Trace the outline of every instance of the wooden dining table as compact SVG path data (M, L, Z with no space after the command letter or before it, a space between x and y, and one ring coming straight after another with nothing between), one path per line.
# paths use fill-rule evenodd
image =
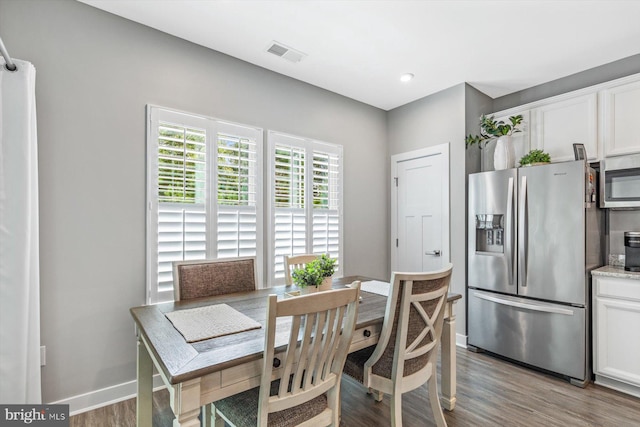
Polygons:
M171 407L176 417L174 426L193 427L201 425L198 417L202 407L221 399L259 386L262 364L268 295L275 294L282 298L296 287L288 286L278 286L249 292L242 292L211 297L136 307L130 310L136 325L138 341L137 352L137 427L152 427L153 370L154 366L169 391ZM165 315L174 311L214 305L225 304L262 324L260 328L192 343L188 343ZM443 333L441 339L441 405L449 411L454 410L456 399L455 304L462 295L450 293L445 308ZM353 352L377 343L384 318L387 297L362 291L355 331L349 352ZM333 288L340 288L357 280L365 281L369 279L359 275L333 279ZM211 414L207 414L204 425L209 425Z

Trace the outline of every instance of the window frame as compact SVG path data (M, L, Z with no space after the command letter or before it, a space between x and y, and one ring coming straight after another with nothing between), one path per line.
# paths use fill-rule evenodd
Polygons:
M314 214L313 195L313 152L320 152L338 155L338 207L337 211L339 223L338 234L338 260L339 270L334 277L342 277L344 273L344 217L343 213L344 207L344 154L343 146L272 130L268 130L266 143L268 152L266 157L268 163L266 179L267 183L267 203L266 208L268 213L267 226L267 243L266 258L267 262L266 281L271 286L284 285L284 278L275 278L276 251L275 244L275 215L276 211L275 200L275 149L278 144L304 148L305 152L304 210L305 218L305 253L313 253L313 218ZM311 167L307 166L310 158Z
M263 129L254 126L236 123L150 104L148 104L146 110L146 169L146 299L148 304L160 303L173 300L173 291L159 291L158 280L158 217L159 207L158 184L158 171L159 165L158 154L159 122L167 122L183 127L191 127L205 130L205 162L205 196L204 207L206 234L206 259L217 259L218 243L218 201L217 197L218 187L218 134L232 134L246 128L247 134L252 133L256 144L255 200L256 232L256 261L258 274L256 280L258 287L263 287L263 265L265 257L264 244L264 206L263 193L264 135ZM241 211L245 206L237 206ZM183 204L175 203L176 207Z

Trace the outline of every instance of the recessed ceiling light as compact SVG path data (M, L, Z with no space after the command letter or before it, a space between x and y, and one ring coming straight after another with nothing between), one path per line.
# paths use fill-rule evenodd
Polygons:
M400 78L401 82L408 82L414 78L414 74L410 73L404 73Z

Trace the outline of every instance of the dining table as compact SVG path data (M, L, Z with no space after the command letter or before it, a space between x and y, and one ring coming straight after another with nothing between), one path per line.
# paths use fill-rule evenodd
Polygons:
M211 412L211 404L223 398L260 386L268 295L275 294L280 298L286 298L296 290L296 286L275 286L267 288L195 299L140 306L130 309L137 330L137 427L152 427L152 402L154 367L168 390L170 406L175 415L174 426L192 427L200 426L199 416L203 407L208 409L202 411L203 425L222 425ZM183 310L202 308L219 304L224 304L261 324L253 329L189 343L166 315ZM443 332L441 338L441 394L440 401L444 409L452 411L456 403L456 358L455 305L461 294L449 293L445 307ZM382 328L387 300L386 296L361 290L361 296L356 325L349 352L356 351L376 344ZM373 280L362 276L349 276L333 279L333 289L345 287L357 280L364 282ZM280 325L281 330L277 334L289 335L286 325ZM279 351L276 346L276 360Z

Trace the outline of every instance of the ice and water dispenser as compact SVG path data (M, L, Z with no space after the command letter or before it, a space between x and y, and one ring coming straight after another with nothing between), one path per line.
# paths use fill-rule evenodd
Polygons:
M476 252L481 252L504 253L504 215L500 214L480 214L476 216Z

